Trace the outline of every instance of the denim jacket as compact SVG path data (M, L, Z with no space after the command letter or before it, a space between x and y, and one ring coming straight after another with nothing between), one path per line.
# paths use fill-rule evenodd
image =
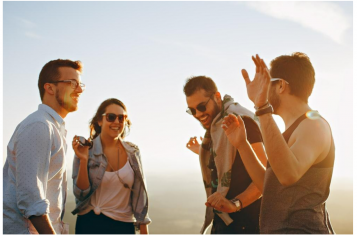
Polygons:
M83 210L89 205L91 197L101 183L103 177L107 166L107 159L103 152L100 135L93 140L93 148L89 149L88 169L88 173L90 185L88 189L82 190L77 187L77 180L80 162L78 157L75 154L73 165L73 190L76 202L76 208L71 212L74 215ZM131 201L133 213L136 220L136 225L144 224L148 224L152 221L148 216L148 195L146 189L146 185L141 162L141 158L139 148L134 144L120 140L125 149L128 156L129 162L135 174L131 195Z

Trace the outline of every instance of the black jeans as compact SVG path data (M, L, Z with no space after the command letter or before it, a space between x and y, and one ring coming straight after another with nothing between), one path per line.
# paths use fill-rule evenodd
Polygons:
M135 228L133 222L127 222L117 221L110 218L102 214L96 215L93 210L84 215L78 215L77 218L75 232L77 234L135 234Z
M243 213L240 215L241 212L236 212L235 215L231 215L231 219L232 217L233 221L228 227L224 222L219 216L215 214L211 231L211 234L259 234L260 232L258 218L257 220L248 218L248 216Z

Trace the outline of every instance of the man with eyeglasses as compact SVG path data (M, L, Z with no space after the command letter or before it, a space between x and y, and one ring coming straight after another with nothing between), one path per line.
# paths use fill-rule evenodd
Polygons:
M38 233L43 234L68 233L68 226L62 222L65 207L67 184L67 180L65 155L67 150L66 133L64 118L71 112L77 110L79 97L86 86L81 82L82 62L58 59L49 62L43 67L39 75L38 86L42 102L36 111L23 120L17 127L7 146L7 158L3 170L3 234L17 234Z
M311 109L308 104L308 99L312 92L315 80L315 71L308 56L303 53L297 52L290 55L283 55L272 60L270 72L263 61L258 55L252 58L256 66L256 73L253 81L250 80L247 72L243 69L242 73L246 83L249 98L254 102L261 125L262 134L268 158L268 168L261 166L255 154L247 143L244 125L240 117L228 115L223 122L223 127L229 140L242 154L242 159L245 166L254 182L263 194L261 209L260 228L262 233L284 234L291 233L329 234L334 233L326 207L326 201L329 195L335 156L335 147L331 129L328 123L318 112ZM271 114L277 114L282 118L285 124L285 132L281 134ZM228 208L229 204L228 200L222 199L218 207Z
M207 196L205 221L201 230L202 234L213 220L211 233L216 234L232 233L255 234L259 233L260 192L253 183L242 163L240 154L227 138L221 126L224 117L229 114L241 115L247 127L247 132L249 143L259 157L261 164L266 165L266 158L259 127L254 120L254 114L234 101L229 95L225 95L222 100L221 96L215 84L211 78L204 76L198 76L187 79L184 90L188 107L187 112L197 119L206 130L206 132L201 145L198 145L196 138L191 138L187 145L188 148L199 155L204 184ZM221 196L229 201L230 214L223 212L220 207L211 208L222 200Z

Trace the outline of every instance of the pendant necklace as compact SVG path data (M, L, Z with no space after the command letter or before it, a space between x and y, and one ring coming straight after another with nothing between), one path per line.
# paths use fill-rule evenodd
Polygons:
M119 161L119 154L120 146L118 149L118 169L116 172L110 163L108 158L107 161L110 167L117 176L119 180L124 186L126 188L130 190L131 190L127 183L123 182L123 181L119 175L119 166L120 168Z

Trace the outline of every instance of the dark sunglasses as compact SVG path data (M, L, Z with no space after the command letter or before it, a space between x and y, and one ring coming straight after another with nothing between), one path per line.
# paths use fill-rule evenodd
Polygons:
M88 149L91 149L93 145L93 143L88 141L88 140L81 136L77 136L77 140L79 143L79 145L83 146L87 146L91 147Z
M201 104L197 105L197 106L195 110L194 108L192 108L188 107L186 111L188 114L192 115L196 115L196 110L197 108L197 110L201 112L205 112L206 110L206 106L211 99L213 97L211 96L205 104Z
M102 115L102 116L106 116L106 120L109 122L114 122L118 116L118 119L120 123L121 123L125 122L124 121L127 117L127 115L125 115L121 114L117 115L113 113L105 113L103 114Z

